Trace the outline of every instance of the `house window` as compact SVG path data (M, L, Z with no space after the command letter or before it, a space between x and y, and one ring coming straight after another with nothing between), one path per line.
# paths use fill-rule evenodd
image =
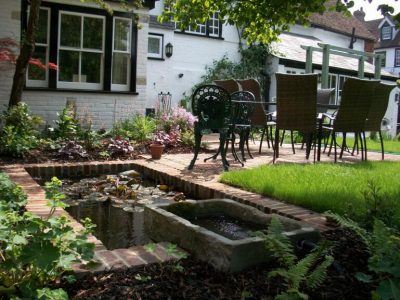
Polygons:
M213 15L209 20L203 23L200 23L195 27L190 26L183 30L183 32L198 35L213 37L221 37L222 35L222 25L219 19L219 13L217 12L213 14ZM179 21L175 23L175 28L177 31L181 31L180 25Z
M383 26L381 30L382 40L391 40L392 38L392 30L391 26L387 25L385 26Z
M386 52L384 51L379 51L381 52L376 52L376 54L378 54L382 56L381 59L381 67L385 67L386 65Z
M119 90L128 91L129 89L130 76L131 54L131 20L122 18L114 18L113 31L113 41L112 70L112 90Z
M96 16L61 11L59 19L59 29L58 64L59 68L58 77L58 87L73 88L93 89L100 90L103 86L104 43L105 18Z
M39 12L39 21L38 21L36 37L35 48L32 58L40 60L37 63L45 65L49 62L49 30L50 10L47 8L41 8ZM28 67L27 76L27 86L38 87L46 87L48 84L48 70L39 66L31 63Z
M100 9L47 2L42 2L39 18L38 28L34 58L39 58L45 65L52 61L58 65L58 71L41 70L37 72L35 67L29 67L27 77L27 87L42 87L54 89L63 89L97 91L121 91L136 92L136 68L137 28L132 19L132 14L125 12L114 11L114 15L110 15L105 11ZM22 16L22 32L26 30L28 13ZM24 11L28 11L28 0L22 2Z
M163 35L159 34L155 34L149 33L148 40L148 57L151 58L155 58L162 59L163 57Z
M396 67L400 67L400 48L397 48L395 51L395 59L394 66Z

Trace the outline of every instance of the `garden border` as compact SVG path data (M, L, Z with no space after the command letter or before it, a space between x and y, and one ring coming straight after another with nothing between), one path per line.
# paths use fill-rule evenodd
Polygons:
M18 164L14 165L0 166L2 170L8 174L11 180L22 186L28 197L27 210L40 216L46 216L49 211L44 191L32 177L41 177L48 180L53 176L64 178L95 176L107 173L111 174L133 169L154 180L158 183L173 186L187 195L198 199L227 198L255 207L266 213L276 213L308 224L322 231L332 230L332 227L327 226L325 217L318 213L309 210L236 188L217 182L208 182L188 179L176 169L169 166L158 164L145 159L137 159L139 160L72 163ZM98 238L90 235L90 241L95 242L95 257L101 262L89 270L77 265L73 269L78 272L93 272L124 267L138 266L149 263L165 261L176 257L167 253L165 242L156 244L155 250L150 253L145 251L142 245L124 249L107 250ZM65 211L58 208L55 215L64 214L72 220L72 225L76 230L83 229L82 225L76 221Z

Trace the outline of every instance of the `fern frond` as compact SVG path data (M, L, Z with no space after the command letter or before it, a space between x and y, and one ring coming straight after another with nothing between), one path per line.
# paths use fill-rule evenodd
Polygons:
M359 226L356 222L350 219L331 212L327 212L323 215L330 217L340 224L341 226L349 229L354 232L362 239L366 246L370 249L372 245L371 244L371 240L367 231Z
M332 256L325 256L325 260L316 267L312 272L308 274L306 281L306 286L307 286L312 289L314 289L323 283L327 276L327 268L333 263L334 259Z
M319 255L315 252L309 254L305 257L297 262L298 263L289 268L288 272L291 276L291 282L290 286L296 289L299 289L301 282L303 282L306 278L306 276L310 269L316 262L316 260L317 262Z

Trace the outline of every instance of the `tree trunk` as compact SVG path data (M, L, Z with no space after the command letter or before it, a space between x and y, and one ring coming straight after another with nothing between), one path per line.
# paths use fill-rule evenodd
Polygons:
M25 36L22 41L22 45L19 56L16 63L15 73L13 78L13 82L8 107L9 109L18 104L21 100L22 96L22 92L25 84L27 67L30 59L32 57L35 45L35 41L40 8L41 0L30 0L30 9L27 28L25 34Z

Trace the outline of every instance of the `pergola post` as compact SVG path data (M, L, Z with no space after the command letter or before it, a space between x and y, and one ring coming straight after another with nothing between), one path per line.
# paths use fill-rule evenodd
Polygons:
M306 63L305 72L308 73L312 73L312 60L313 52L312 47L307 47L306 50Z
M321 84L321 88L328 88L329 86L329 57L330 51L329 46L330 45L326 44L324 46L323 44L323 49L322 68L322 73Z
M379 80L381 77L381 69L382 55L379 54L375 56L375 67L374 78Z
M365 58L364 56L360 56L359 58L358 67L358 78L363 79L364 79L364 66Z

